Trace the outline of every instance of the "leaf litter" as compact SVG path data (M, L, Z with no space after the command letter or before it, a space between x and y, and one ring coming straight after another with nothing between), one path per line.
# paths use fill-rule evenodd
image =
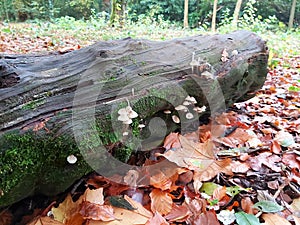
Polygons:
M105 224L205 224L237 224L241 225L248 224L300 224L300 147L299 143L300 127L300 90L300 56L289 58L281 58L276 68L269 71L265 84L255 97L245 102L237 103L225 113L210 119L209 124L201 125L196 132L188 134L171 133L164 139L164 153L157 152L154 158L145 160L145 164L151 165L161 157L173 164L169 169L150 174L148 186L137 187L138 176L133 170L123 178L128 185L115 183L95 173L91 174L85 178L85 191L78 194L76 198L70 194L59 204L43 210L38 210L38 215L32 214L31 221L25 224L34 225L65 224L69 225L90 224L96 225ZM10 224L12 215L6 208L1 214L1 224Z

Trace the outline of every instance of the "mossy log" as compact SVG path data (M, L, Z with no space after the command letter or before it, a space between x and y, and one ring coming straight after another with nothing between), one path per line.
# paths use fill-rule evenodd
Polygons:
M256 34L246 31L237 31L229 34L219 35L196 36L160 42L145 40L134 40L129 38L98 43L82 49L63 54L55 53L44 55L2 55L0 61L0 198L0 206L6 206L30 195L38 193L49 195L54 195L64 190L83 175L95 169L84 155L87 150L92 151L100 145L104 146L118 158L125 162L132 150L152 148L146 144L152 141L151 137L156 135L161 139L171 131L176 129L184 132L197 123L200 115L191 110L194 119L187 119L186 112L175 111L175 107L183 103L188 95L195 98L197 102L193 107L207 106L208 111L216 113L238 101L242 101L251 98L261 87L266 79L268 52L265 42ZM118 110L129 105L139 115L127 126L118 120ZM96 167L107 166L107 156L102 156L98 157L90 157L97 161ZM77 156L76 164L69 164L66 159L71 155ZM173 114L180 117L181 123L174 123L172 119ZM162 112L168 109L173 113L167 115ZM140 124L145 124L146 128L141 128Z

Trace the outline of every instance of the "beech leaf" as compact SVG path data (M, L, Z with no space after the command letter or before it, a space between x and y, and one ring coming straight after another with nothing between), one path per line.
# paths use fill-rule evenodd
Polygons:
M289 221L282 217L277 214L273 214L269 213L270 214L263 214L262 217L265 221L266 225L291 225L291 223Z

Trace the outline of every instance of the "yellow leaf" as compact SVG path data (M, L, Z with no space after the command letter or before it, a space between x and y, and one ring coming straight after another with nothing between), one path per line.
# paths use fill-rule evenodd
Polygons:
M67 222L72 216L73 215L79 212L80 208L80 205L82 201L82 198L79 199L75 202L73 202L70 193L63 202L59 204L59 205L57 208L53 207L51 211L53 212L54 218L55 220L66 224Z
M52 219L51 218L46 216L47 217L40 217L36 219L29 224L27 225L64 225L64 224L58 221L56 221Z

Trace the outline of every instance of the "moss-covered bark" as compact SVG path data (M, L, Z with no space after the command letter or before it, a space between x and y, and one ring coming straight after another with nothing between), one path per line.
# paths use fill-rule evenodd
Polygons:
M183 133L196 123L199 115L194 113L194 119L186 119L186 113L176 111L175 107L183 103L188 94L195 98L199 107L205 105L209 110L216 112L237 101L248 99L263 85L267 72L268 52L264 41L249 31L239 31L232 34L190 37L163 42L127 39L114 41L101 42L86 48L62 55L28 56L3 56L0 61L0 207L13 203L31 194L42 193L49 195L63 191L74 181L93 169L101 168L112 173L117 166L107 161L108 157L100 148L104 147L124 163L128 158L129 154L142 148L152 148L147 145L153 141L149 136L158 135L158 142L170 132L179 129ZM138 115L128 126L118 120L118 110L129 105ZM79 159L74 165L69 164L66 159L73 154ZM171 115L178 115L181 120L179 124L173 122ZM170 109L172 114L163 114L165 109ZM139 124L145 124L146 128L140 129ZM153 117L157 117L156 123L151 123ZM191 66L194 57L197 65ZM224 57L224 48L229 55Z

